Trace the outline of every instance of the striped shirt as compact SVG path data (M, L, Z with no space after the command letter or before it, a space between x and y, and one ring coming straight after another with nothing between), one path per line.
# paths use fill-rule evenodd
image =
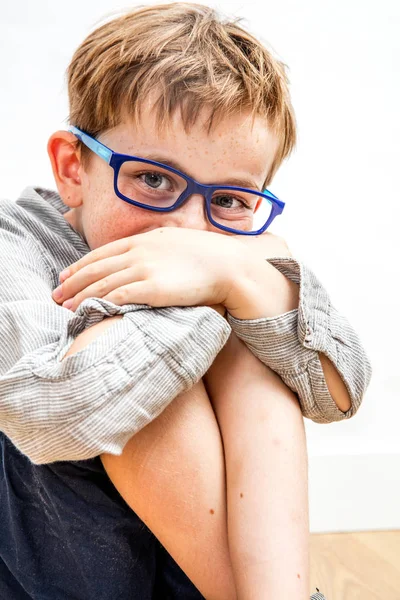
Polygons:
M85 299L74 313L55 303L50 294L59 285L58 274L91 250L62 215L69 210L55 191L30 187L25 189L16 202L5 200L0 201L0 340L0 428L20 451L36 464L87 459L106 453L119 454L130 437L158 416L178 394L190 388L205 374L233 330L262 362L279 374L288 387L298 395L303 415L318 423L328 423L352 417L357 412L371 377L371 364L358 336L346 318L332 306L328 294L312 271L304 264L291 257L266 258L272 265L300 286L299 307L279 316L249 320L238 320L228 314L227 320L210 307L173 307L157 308L135 304L121 306L96 298ZM328 356L342 377L351 397L351 408L345 413L338 408L328 389L319 357L319 351ZM116 315L124 316L82 350L62 360L74 340L81 332L104 319Z

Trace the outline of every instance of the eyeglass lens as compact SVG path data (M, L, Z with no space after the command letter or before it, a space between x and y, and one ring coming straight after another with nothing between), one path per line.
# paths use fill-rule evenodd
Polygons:
M167 208L171 207L185 190L187 186L186 180L175 173L147 163L138 161L126 161L121 166L118 174L117 185L119 192L126 197L139 203L149 207ZM241 231L255 231L261 228L269 219L272 209L272 203L265 198L252 193L221 188L213 192L210 209L211 217L215 224Z

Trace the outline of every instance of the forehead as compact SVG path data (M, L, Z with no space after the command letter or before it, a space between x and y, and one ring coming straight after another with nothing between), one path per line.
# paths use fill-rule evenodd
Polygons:
M206 125L208 113L204 110L190 130L185 130L179 109L176 111L165 127L160 128L154 113L149 107L144 107L137 123L127 117L116 127L102 134L99 139L115 151L139 156L166 162L170 159L185 172L199 181L205 182L220 181L227 177L252 178L260 189L268 174L279 146L278 137L265 118L257 116L253 119L249 112L224 117L214 124L209 132Z

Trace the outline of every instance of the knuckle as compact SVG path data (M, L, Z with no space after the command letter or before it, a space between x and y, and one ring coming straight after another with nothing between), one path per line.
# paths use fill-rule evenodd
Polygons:
M140 275L146 279L155 279L155 278L157 274L157 267L156 263L148 261L141 261Z
M75 295L76 287L74 287L73 283L68 280L62 284L62 287L63 299L67 299L71 298Z
M129 236L129 237L124 238L120 241L121 245L120 251L123 252L128 252L134 248L134 240L133 236Z
M92 263L86 267L86 272L87 276L91 279L96 278L99 274L100 271L98 266L96 263Z
M122 305L128 303L127 301L128 295L128 290L124 287L117 289L113 294L113 301L115 304Z
M132 257L135 262L138 262L143 263L149 260L150 258L150 253L149 249L143 246L134 249L132 249Z
M67 275L66 279L64 275L64 281L68 281L69 278L76 273L79 269L79 268L76 263L74 266L71 266L67 267L62 271L61 271L60 275L61 277L62 273L68 272L68 277Z
M107 277L105 277L98 282L97 289L98 293L103 296L104 295L107 293L110 285L109 278Z

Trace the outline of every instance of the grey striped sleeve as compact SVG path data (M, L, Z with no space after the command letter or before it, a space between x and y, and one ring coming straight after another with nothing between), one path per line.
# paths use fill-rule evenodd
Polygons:
M53 302L51 292L57 284L58 273L89 250L60 214L67 210L55 192L28 188L17 204L5 202L0 205L0 427L19 449L37 463L88 458L106 452L118 454L131 436L160 414L177 394L189 388L203 376L231 333L230 325L215 311L207 307L175 307L156 309L138 305L117 306L98 299L87 299L74 314ZM304 415L322 423L351 417L358 408L371 374L371 367L357 336L349 324L331 305L327 294L311 271L291 258L267 259L277 268L300 285L300 303L298 309L271 319L240 321L228 316L229 323L259 358L280 374L289 387L298 393ZM345 415L337 408L327 389L317 351L326 353L342 375L350 391L353 405ZM62 360L73 341L83 330L104 319L117 314L124 316L82 351Z
M52 279L35 240L15 224L3 218L1 222L0 245L2 264L0 271L0 428L22 452L37 464L63 460L75 460L93 457L105 452L119 455L130 437L159 415L178 394L189 388L203 376L229 337L231 328L223 317L209 307L175 307L155 309L139 305L126 305L122 307L98 299L86 299L74 314L57 304L51 299ZM80 332L102 319L117 314L124 315L84 349L62 360L69 347Z
M290 389L298 395L303 415L318 423L328 423L352 417L358 410L372 374L371 364L358 336L346 318L334 308L326 291L314 273L302 263L290 257L266 259L276 268L300 286L300 299L298 308L279 316L252 320L240 320L228 315L228 321L238 337L242 339L256 356L278 374ZM347 412L340 411L328 390L318 352L325 354L332 362L341 376L349 392L352 404Z

